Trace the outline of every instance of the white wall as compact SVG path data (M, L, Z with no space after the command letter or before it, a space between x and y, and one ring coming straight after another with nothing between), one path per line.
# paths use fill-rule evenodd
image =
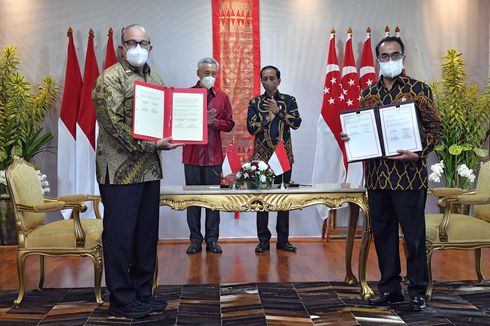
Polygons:
M337 29L337 48L341 63L346 30L352 26L356 59L359 59L367 25L373 29L373 47L384 35L384 26L389 25L393 31L396 24L400 27L407 54L406 66L409 74L421 80L427 81L440 79L440 58L449 47L463 52L469 80L485 86L489 73L489 0L323 0L261 0L260 5L261 65L273 64L282 71L281 91L297 97L303 121L301 128L293 133L295 160L293 179L301 183L310 183L316 134L315 130L321 104L330 29ZM172 1L168 0L141 0L136 2L100 0L45 0L0 0L0 46L14 45L19 48L22 73L33 83L39 82L44 74L50 74L62 83L64 78L67 42L66 31L69 25L73 28L79 61L83 71L88 29L93 28L95 32L95 49L101 70L105 53L106 35L109 27L113 27L117 43L121 27L133 23L140 23L148 28L154 48L149 62L163 77L166 84L178 87L190 86L196 82L196 62L202 57L212 55L211 0ZM304 210L291 213L290 236L319 236L322 224L312 207ZM231 214L222 214L220 233L222 237L255 236L255 214L242 214L242 218L236 222ZM188 234L184 212L175 212L163 207L161 213L160 238L186 238ZM181 150L164 153L164 185L184 184ZM44 152L38 159L49 178L55 192L56 156ZM60 103L46 125L55 134ZM270 224L272 231L276 221L272 217ZM435 210L432 201L428 210Z

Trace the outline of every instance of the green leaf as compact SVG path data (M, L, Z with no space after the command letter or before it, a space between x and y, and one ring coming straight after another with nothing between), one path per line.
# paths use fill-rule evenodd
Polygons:
M445 147L443 144L439 144L435 146L434 149L436 151L442 151L446 148Z
M470 144L467 143L465 144L460 145L463 152L464 151L469 151L473 150L474 146Z
M454 144L450 146L448 150L450 154L457 156L461 154L463 152L463 148L462 146L457 144Z
M489 152L489 151L484 149L478 148L474 148L473 150L475 154L479 157L482 157L483 158L488 156Z

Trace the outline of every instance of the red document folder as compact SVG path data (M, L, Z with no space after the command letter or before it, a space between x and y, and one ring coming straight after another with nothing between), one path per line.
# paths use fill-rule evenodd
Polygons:
M207 90L204 88L171 88L159 86L140 81L135 81L132 134L133 138L150 141L156 141L161 138L169 137L173 137L172 144L207 144L208 138L207 115ZM202 111L196 115L192 114L186 118L185 115L185 107L176 107L174 112L175 98L182 94L192 94L201 95L198 101L200 106L202 100ZM156 103L160 103L159 101L150 99L143 101L146 108L137 107L140 100L137 96L139 86L151 91L155 98L164 99L160 102L164 104L155 108ZM147 113L150 106L152 108L151 123L161 123L162 127L162 135L155 135L154 132L146 132L143 120L148 122L148 117ZM174 113L178 114L180 120L174 119ZM182 126L188 129L181 129ZM202 123L200 120L202 113ZM153 120L158 118L158 122Z

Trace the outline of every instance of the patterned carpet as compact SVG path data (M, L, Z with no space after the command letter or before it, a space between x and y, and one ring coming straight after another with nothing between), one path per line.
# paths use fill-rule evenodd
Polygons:
M409 311L407 302L388 307L372 308L359 299L359 287L351 287L339 282L277 283L207 285L159 286L157 292L169 301L165 311L155 313L144 319L134 320L110 317L107 313L108 303L99 306L95 303L92 288L62 289L50 289L28 292L20 307L13 307L12 302L16 296L16 291L0 291L0 325L189 325L379 325L490 325L490 283L479 284L475 282L465 281L461 282L435 283L435 294L426 311L417 313Z

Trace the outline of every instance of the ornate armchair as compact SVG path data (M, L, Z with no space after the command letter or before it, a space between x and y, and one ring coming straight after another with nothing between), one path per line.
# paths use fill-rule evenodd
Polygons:
M103 226L98 207L100 200L98 196L81 195L65 196L54 199L43 196L40 180L34 168L23 159L15 158L13 162L6 170L6 178L14 208L14 212L18 239L17 264L19 283L19 292L14 304L20 304L24 296L25 289L24 276L25 261L28 256L39 255L40 259L40 276L38 288L43 289L45 270L45 256L88 256L93 260L95 276L95 295L97 303L102 303L101 290L101 282L103 266L103 258L101 237ZM72 212L70 219L57 221L45 225L45 213L57 211L70 208ZM94 204L96 219L80 219L79 212L84 212L87 208L84 202L91 200Z
M429 299L432 294L432 284L431 261L432 254L437 250L452 249L470 249L475 251L475 263L476 273L479 281L484 280L481 270L481 248L490 247L490 160L481 166L478 178L476 189L469 192L464 192L460 189L448 188L430 189L429 194L439 196L438 205L445 210L443 214L426 214L426 242L427 260L429 275L429 284L426 295ZM474 205L474 216L453 213L453 208L459 205Z

